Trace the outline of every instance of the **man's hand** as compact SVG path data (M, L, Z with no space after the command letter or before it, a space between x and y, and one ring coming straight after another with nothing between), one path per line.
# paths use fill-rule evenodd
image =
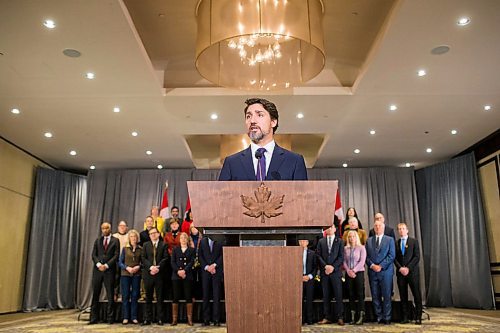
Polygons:
M183 269L179 270L178 270L177 274L181 279L185 279L186 278L186 274L185 270L181 270Z
M373 264L371 267L372 270L376 272L380 272L382 269L383 268L379 265Z
M407 276L409 273L409 268L405 267L401 267L399 270L399 271L403 276Z
M325 268L325 273L326 275L330 275L332 272L333 274L334 268L332 265L326 265Z

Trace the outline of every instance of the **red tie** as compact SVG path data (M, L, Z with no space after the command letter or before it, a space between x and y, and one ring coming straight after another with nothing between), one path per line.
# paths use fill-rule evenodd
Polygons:
M104 250L107 251L108 245L108 239L109 238L105 237L104 244Z

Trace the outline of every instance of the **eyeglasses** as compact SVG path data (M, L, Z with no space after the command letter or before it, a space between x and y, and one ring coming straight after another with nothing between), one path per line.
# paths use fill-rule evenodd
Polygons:
M156 231L152 232L150 232L149 235L158 234L158 232Z

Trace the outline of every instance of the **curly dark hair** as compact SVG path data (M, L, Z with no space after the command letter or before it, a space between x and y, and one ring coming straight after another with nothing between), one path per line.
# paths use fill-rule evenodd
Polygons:
M263 107L269 114L272 120L276 120L276 126L273 127L273 134L275 133L278 127L278 122L279 116L278 111L275 104L265 99L261 98L250 98L245 101L246 106L244 110L244 112L245 116L248 108L248 107L254 104L261 104Z

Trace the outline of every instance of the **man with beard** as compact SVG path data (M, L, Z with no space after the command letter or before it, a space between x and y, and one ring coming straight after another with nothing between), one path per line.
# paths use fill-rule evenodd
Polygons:
M219 178L221 181L235 180L239 181L258 180L307 180L307 173L303 156L287 150L277 145L274 140L274 134L278 127L278 121L279 115L275 104L265 99L257 98L253 98L245 101L247 105L244 110L246 128L248 136L252 140L250 147L233 155L226 157Z
M114 321L114 292L114 287L116 267L117 261L119 256L120 244L119 240L111 235L111 223L105 222L101 224L102 236L95 240L92 253L92 257L94 265L92 280L93 294L92 299L90 320L89 324L97 324L99 316L99 298L103 284L105 288L107 300L108 301L106 315L107 316L106 321L111 325Z

